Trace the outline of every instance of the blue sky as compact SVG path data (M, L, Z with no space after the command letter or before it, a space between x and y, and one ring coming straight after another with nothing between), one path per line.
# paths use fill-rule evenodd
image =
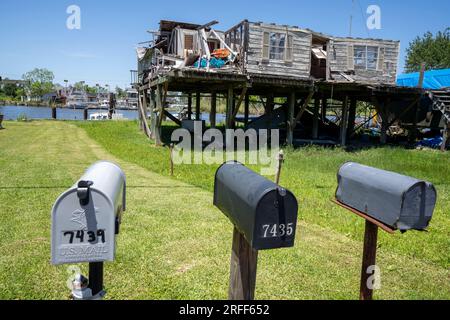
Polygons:
M293 25L339 36L348 36L350 15L353 11L353 36L393 39L402 41L402 53L400 58L401 72L403 68L405 50L411 40L427 31L436 32L450 26L448 14L450 10L450 1L446 0L419 1L415 0L355 0L356 4L353 10L352 0L296 0L257 0L197 1L175 0L166 1L144 0L111 1L101 0L39 0L0 0L0 76L12 78L21 78L22 74L36 67L51 69L55 74L55 82L63 83L64 78L72 82L83 80L92 85L96 84L116 86L127 86L130 81L129 69L136 69L135 48L139 42L150 40L146 30L156 30L160 19L170 19L189 22L205 23L215 19L221 21L217 29L225 30L244 19ZM368 31L366 27L366 8L372 4L380 5L382 15L382 29ZM81 8L81 30L70 30L66 29L67 7L74 4Z

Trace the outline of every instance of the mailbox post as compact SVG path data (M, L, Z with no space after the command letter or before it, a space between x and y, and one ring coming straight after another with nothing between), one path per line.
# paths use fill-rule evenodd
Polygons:
M254 172L237 162L227 162L218 169L215 176L214 199L214 205L224 213L234 225L233 240L231 259L229 296L229 300L254 300L258 254L258 250L266 250L291 247L294 245L297 221L298 205L296 198L291 192Z
M379 228L391 234L400 229L402 233L412 230L422 231L427 228L431 220L435 206L437 196L435 188L431 183L402 175L350 162L341 167L338 174L338 187L336 193L335 203L366 220L361 276L360 295L360 300L373 300L373 288L368 285L370 276L368 271L371 266L375 266L376 262L377 239Z
M55 203L52 210L52 235L51 248L52 264L57 265L83 263L89 263L89 288L92 292L92 296L80 297L74 294L74 298L85 299L96 299L104 297L103 284L103 263L107 261L113 261L115 257L116 241L116 236L119 232L122 214L126 205L126 178L121 168L110 162L103 161L92 165L75 185L60 196ZM78 279L85 278L79 275Z

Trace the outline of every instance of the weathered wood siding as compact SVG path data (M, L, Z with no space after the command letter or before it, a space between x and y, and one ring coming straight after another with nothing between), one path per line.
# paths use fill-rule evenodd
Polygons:
M311 50L312 36L309 32L299 29L290 27L258 23L253 23L249 22L248 46L246 70L251 74L261 74L285 76L300 78L310 78L311 60ZM293 38L293 52L292 61L270 60L263 59L263 54L264 32L286 33Z
M328 62L332 73L332 77L336 80L346 80L335 73L340 72L348 73L351 78L358 82L365 82L385 84L395 84L397 73L400 42L396 41L383 40L365 39L337 38L333 38L328 45ZM354 46L365 46L378 47L378 61L376 70L363 70L354 67Z

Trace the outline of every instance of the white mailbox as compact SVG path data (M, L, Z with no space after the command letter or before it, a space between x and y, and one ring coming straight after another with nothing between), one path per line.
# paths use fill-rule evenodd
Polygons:
M115 238L119 231L122 213L125 209L126 197L126 180L124 172L114 163L102 161L91 166L77 183L58 198L52 210L52 234L51 249L52 263L56 265L76 263L113 261L115 256Z

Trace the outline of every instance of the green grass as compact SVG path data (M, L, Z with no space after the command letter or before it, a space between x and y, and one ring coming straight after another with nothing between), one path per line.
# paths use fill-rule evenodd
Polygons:
M116 262L105 265L105 283L109 299L227 299L232 225L212 204L212 189L215 166L176 166L176 178L169 178L168 149L153 146L138 130L136 122L72 123L44 121L35 121L30 123L6 122L0 133L0 299L66 299L69 293L65 285L68 275L66 266L55 267L50 265L50 210L58 195L74 183L92 162L102 159L117 161L126 172L128 183L128 207L118 239ZM378 263L382 271L382 289L375 293L377 299L450 299L449 275L449 156L437 152L376 149L352 153L336 150L309 148L296 151L288 150L281 184L292 190L300 200L298 233L295 248L260 252L258 268L256 299L358 299L363 222L329 202L334 193L337 167L345 161L354 160L426 179L436 184L439 194L438 206L429 233L408 233L404 235L380 235Z
M430 181L437 187L439 199L434 217L428 233L412 232L394 236L381 234L380 246L419 259L423 259L446 268L450 267L450 200L450 155L435 151L406 150L402 148L376 148L351 153L341 149L309 147L298 150L285 149L286 159L282 174L281 184L295 193L300 200L299 219L333 230L359 241L363 236L364 222L358 217L338 208L330 201L333 197L337 186L336 175L340 166L347 161L353 161ZM86 130L89 136L94 139L115 156L137 164L154 172L168 176L170 171L169 152L167 148L157 147L151 143L138 131L136 122L106 123L79 122L79 126ZM175 170L175 178L212 192L217 165L176 165ZM165 136L169 135L171 128L166 128ZM259 167L251 166L256 171Z

